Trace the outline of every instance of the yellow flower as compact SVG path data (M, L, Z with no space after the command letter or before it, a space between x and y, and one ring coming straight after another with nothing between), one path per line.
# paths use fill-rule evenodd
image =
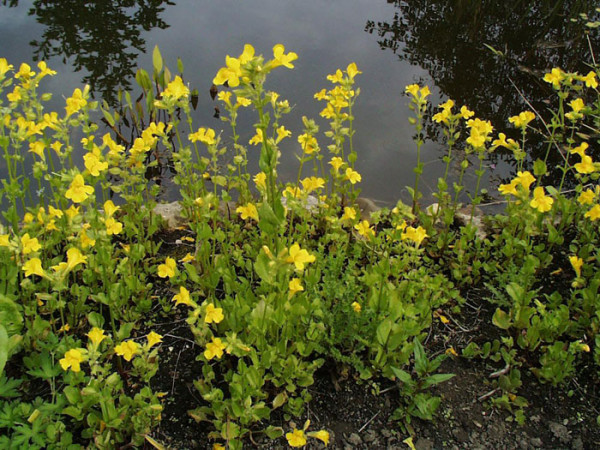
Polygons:
M516 116L510 117L509 120L510 123L514 124L514 127L524 129L528 124L528 123L535 119L535 114L530 111L525 111Z
M289 285L288 286L289 290L288 299L291 299L297 292L304 291L304 287L302 286L301 281L299 278L293 278L293 279L289 281Z
M352 309L357 313L360 313L362 309L361 304L355 301L351 305Z
M328 97L326 89L322 89L322 90L314 94L314 98L320 101L329 99L328 98Z
M35 75L35 72L32 71L30 66L26 63L22 63L19 69L19 70L20 71L13 76L17 79L23 78L25 80L26 80Z
M312 192L313 191L324 187L325 181L323 178L316 177L312 176L313 177L308 177L302 180L301 181L304 190L308 193Z
M346 71L350 79L353 80L357 74L361 74L362 72L357 69L357 67L356 63L352 62L347 67Z
M414 97L416 97L419 91L419 85L415 84L412 84L405 87L405 92L413 96Z
M195 261L195 256L191 255L192 254L188 252L183 258L179 260L179 262L183 263L187 263L190 262Z
M589 174L595 172L596 169L593 162L591 157L587 155L583 155L582 157L582 161L579 163L575 163L574 167L578 173L585 174Z
M104 212L107 217L112 217L116 211L117 211L121 208L119 206L115 206L112 200L107 200L104 204L103 206Z
M286 438L288 442L288 444L292 447L302 447L307 444L305 443L307 442L303 430L294 429L293 432L290 432L286 433Z
M348 220L352 221L356 219L356 212L355 208L351 207L344 207L344 212L341 218L341 220Z
M120 234L123 228L123 224L111 217L108 218L104 220L107 235L115 235Z
M337 156L331 159L329 163L333 168L336 172L342 167L344 163L341 157L337 157Z
M232 93L229 91L220 91L222 92L218 92L217 98L225 103L230 107L232 107L230 98L231 98Z
M570 255L569 260L578 278L579 277L581 276L581 269L583 265L583 260L580 258L576 256L571 256Z
M104 330L97 327L93 327L88 333L87 335L95 348L99 347L98 346L107 336L104 335Z
M346 179L352 184L356 184L357 182L361 182L362 178L360 174L352 169L351 168L347 168L345 172Z
M37 238L31 238L29 234L30 233L26 233L21 237L22 253L25 255L35 252L40 251L41 247Z
M237 96L236 101L236 105L239 105L243 107L248 107L252 102L251 100L240 96Z
M91 239L87 234L86 230L85 229L81 231L79 239L82 248L85 249L89 247L93 247L95 245L96 241L95 239Z
M147 338L147 342L148 348L150 348L159 343L162 342L162 336L157 333L153 331L152 331L146 336Z
M520 184L526 191L529 191L530 185L536 180L533 176L529 171L521 172L523 171L518 171L517 173L517 177L513 180L516 184Z
M276 131L277 134L276 143L278 143L285 138L291 136L291 131L284 129L286 128L282 125L283 126L279 126Z
M60 359L59 362L61 366L66 372L70 367L72 371L76 373L81 371L80 365L85 359L83 354L80 349L70 349L65 353L64 358Z
M586 87L596 88L598 87L598 83L596 79L596 73L592 71L590 71L585 77L581 77L580 80L585 83Z
M91 175L96 177L100 175L100 173L108 169L108 163L101 160L100 150L96 147L93 152L88 153L83 156L84 161L84 165Z
M72 205L65 211L65 213L69 219L69 220L73 220L79 213L79 207L74 207L76 206Z
M274 61L273 62L273 67L277 67L282 65L288 68L294 68L294 65L290 63L298 58L298 55L293 52L289 52L286 56L285 51L285 47L281 44L276 44L273 48Z
M13 65L9 65L6 59L4 58L0 58L0 77L4 76L8 71L13 69Z
M66 99L66 116L69 117L74 113L79 111L83 107L87 105L87 101L83 98L83 94L80 88L74 90L73 94L70 98Z
M9 235L7 234L2 234L4 235L0 235L0 247L9 247L10 245L9 239Z
M176 76L174 80L169 83L166 89L162 92L162 97L168 99L177 100L181 98L187 98L189 94L189 89L184 84L180 76Z
M15 86L12 92L7 94L7 98L9 102L13 103L22 100L22 96L21 93L23 90L20 86Z
M56 71L50 69L47 65L45 61L39 61L37 65L38 69L40 69L40 73L39 74L40 78L49 75L51 76L56 75Z
M222 85L226 83L230 87L234 88L239 86L239 79L242 75L241 71L240 62L237 58L233 58L228 55L226 57L226 67L220 68L213 80L213 84L218 85Z
M548 212L552 207L554 200L550 197L545 195L544 188L539 186L534 189L533 198L530 203L530 206L536 209L540 212Z
M258 145L262 143L264 138L264 133L262 129L260 128L256 128L256 134L249 140L249 144L254 145Z
M87 264L87 256L83 256L78 248L74 247L67 250L67 265L66 267L67 271L73 270L77 265L82 264Z
M578 202L582 205L592 204L594 199L595 199L595 193L592 189L587 189L587 190L581 193L578 198Z
M409 239L416 243L418 247L427 236L426 231L423 227L419 226L417 228L411 227L407 227L401 235L401 240Z
M507 141L506 136L503 132L498 134L498 139L494 140L492 143L493 149L494 149L499 146L501 146L510 150L514 152L514 151L518 151L520 149L519 144L514 141L514 140L509 138Z
M320 431L306 433L309 436L320 440L327 446L328 446L330 438L329 433L325 430L318 430Z
M224 318L223 312L222 308L216 308L213 303L210 303L206 306L204 322L207 323L213 323L217 324L221 322Z
M587 142L583 142L578 146L570 149L569 151L570 153L579 155L582 159L585 155L585 152L589 146Z
M258 189L266 190L266 175L264 172L260 172L254 176L253 180L256 185Z
M368 221L367 220L363 220L363 221L355 225L354 228L358 231L359 235L364 236L362 237L368 238L372 237L375 235L374 231L370 226Z
M29 152L37 154L44 162L45 160L45 154L44 149L45 151L46 145L41 141L36 141L34 142L30 142L29 147Z
M208 343L206 346L206 350L204 351L204 355L207 360L210 360L214 358L220 359L226 346L222 342L220 338L213 338L212 342Z
M546 73L543 79L545 81L552 84L555 89L559 89L560 87L561 82L565 77L565 73L559 68L553 68L551 72L550 73Z
M411 227L406 227L399 238L403 240L409 239L417 244L417 248L426 237L428 237L427 233L423 227L419 226L417 228Z
M176 267L176 263L174 259L170 257L165 258L165 263L158 265L158 276L162 278L171 278L175 276Z
M55 208L51 205L49 205L48 208L48 213L51 217L56 218L61 218L63 215L63 211L59 209Z
M242 219L242 220L246 220L250 218L256 220L254 221L259 221L259 217L258 212L256 206L252 203L247 203L246 205L237 207L236 209L236 213L239 213Z
M595 204L592 208L592 209L585 213L584 217L589 218L593 221L595 221L600 218L600 205Z
M179 293L174 296L172 300L175 301L176 305L183 304L188 306L192 306L191 298L190 297L190 293L185 287L181 286L179 290Z
M222 444L216 443L212 445L214 446L213 447L212 450L225 450L225 448Z
M289 255L286 260L286 262L295 264L296 270L303 270L305 264L311 263L315 261L316 259L314 255L309 254L307 250L300 248L299 244L295 243L290 247L289 251Z
M498 190L501 194L506 195L510 194L515 196L519 195L516 189L517 184L514 179L511 183L507 184L501 184L498 189Z
M77 174L74 178L65 194L65 197L72 200L75 203L81 203L87 199L94 191L94 187L85 185L85 183L82 174Z
M579 98L573 100L569 103L574 113L579 113L585 106L583 99Z
M41 265L41 260L38 258L32 258L24 264L22 268L25 272L25 277L28 277L32 275L36 275L42 277L47 277L47 276Z
M120 356L121 356L127 361L131 361L134 356L139 353L140 345L133 340L129 340L121 343L115 347L115 353Z
M189 139L191 142L195 142L199 141L207 145L212 145L216 143L215 137L215 133L214 129L201 127L197 132L189 135Z
M473 115L474 117L474 112L470 110L465 106L462 106L460 110L461 117L466 120L470 119Z

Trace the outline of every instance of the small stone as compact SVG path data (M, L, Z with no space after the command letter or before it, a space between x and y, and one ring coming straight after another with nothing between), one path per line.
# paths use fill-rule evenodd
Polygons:
M370 443L376 440L377 438L377 436L375 432L371 430L370 430L366 432L364 437L363 439L365 443Z
M555 422L549 422L549 426L550 430L555 437L559 439L562 443L566 443L571 442L572 438L566 426Z
M434 446L434 444L431 440L424 438L419 438L415 444L415 448L418 450L433 450Z
M349 443L356 446L362 444L362 440L360 436L358 434L354 433L352 433L348 438L347 440L348 442Z
M381 435L385 437L386 438L390 438L392 435L391 431L387 429L384 429L380 431Z
M583 442L581 438L582 437L577 437L577 438L573 440L572 447L571 445L572 450L583 450L584 448Z
M543 441L539 438L531 438L530 441L531 445L537 448L539 448L543 446Z

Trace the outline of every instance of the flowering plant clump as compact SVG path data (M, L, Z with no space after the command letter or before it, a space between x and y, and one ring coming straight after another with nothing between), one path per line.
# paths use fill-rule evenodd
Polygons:
M140 69L135 77L142 94L134 106L129 92L122 93L118 111L100 107L107 130L91 119L100 105L91 98L89 87L75 88L61 111L45 111L46 94L37 93L45 77L57 75L46 64L13 66L0 57L0 144L7 171L0 190L4 205L0 227L0 287L0 383L18 394L0 402L2 411L14 411L16 426L0 422L0 447L18 444L58 448L135 446L156 442L150 435L161 419L163 395L149 384L159 369L161 353L174 336L153 330L158 314L174 317L191 331L199 367L192 384L201 400L188 414L198 422L209 421L215 448L241 448L249 433L261 432L292 447L304 447L311 437L329 445L329 431L298 429L295 424L268 425L273 410L281 409L286 422L303 415L317 370L328 360L352 371L364 381L380 376L399 383L401 403L393 415L409 431L412 417L432 421L441 401L429 388L452 377L437 372L445 357L459 355L453 346L430 360L422 343L436 321L449 328L465 303L461 293L474 284L486 285L495 311L490 324L500 330L501 339L460 349L465 357L489 358L491 364L501 363L492 402L513 412L522 423L526 401L518 395L524 368L544 382L560 384L575 372L584 354L590 352L600 365L600 324L596 301L600 279L597 252L600 191L596 185L600 174L592 132L600 129L596 70L583 75L554 68L542 78L557 95L557 112L546 118L531 110L521 111L507 120L517 134L511 138L465 106L448 99L433 110L431 121L442 130L448 149L436 191L437 206L423 207L420 179L425 167L421 155L432 91L415 83L405 87L416 133L417 161L410 202L366 215L357 202L362 175L358 171L353 109L361 90L354 86L361 72L354 62L326 76L330 86L313 95L324 106L317 119L302 117L302 133L285 121L294 104L267 88L271 72L294 68L299 55L276 43L265 56L248 43L237 57L228 56L215 75L211 92L221 107L220 118L229 125L231 136L193 122L197 94L184 75L181 60L175 75L164 66L159 48L154 49L152 74ZM185 221L176 231L181 254L157 235L163 220L154 212L159 185L148 182L147 175L167 160L171 164ZM479 227L477 213L489 192L482 187L489 153L506 152L515 159L516 173L499 184L495 193L505 208ZM281 153L294 150L300 162L295 180L281 180L278 171ZM546 125L547 154L533 160L528 147L531 133L538 133L540 122ZM25 394L33 379L42 380L49 390L34 402ZM550 178L550 152L560 155L560 181ZM237 134L240 118L255 124L250 135ZM255 174L249 171L252 154L259 163ZM475 185L464 185L473 167ZM467 219L458 225L458 212L466 212ZM32 161L29 178L23 160Z

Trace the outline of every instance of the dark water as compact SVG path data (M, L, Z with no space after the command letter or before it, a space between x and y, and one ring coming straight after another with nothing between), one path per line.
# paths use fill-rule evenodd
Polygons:
M152 48L158 44L168 66L175 71L177 56L184 62L186 81L201 94L195 125L221 129L225 125L212 117L213 104L207 91L226 54L239 55L245 43L252 43L257 51L269 56L273 45L279 43L300 55L293 71L279 70L269 81L268 88L278 92L296 106L285 123L297 136L301 128L301 115L317 118L321 108L312 95L327 85L326 75L354 61L363 72L356 80L362 91L355 110L357 169L363 174L362 194L387 203L408 195L403 186L412 184L416 157L412 128L408 123L408 99L402 95L405 85L416 82L429 84L433 92L430 100L435 105L449 97L475 111L480 118L489 119L499 131L507 127L507 118L526 108L510 81L514 82L534 105L544 111L552 94L550 87L539 78L553 66L584 71L592 60L589 46L597 50L600 40L596 31L587 40L582 24L569 21L581 12L593 15L599 1L522 1L448 0L444 1L312 0L196 0L168 1L149 0L93 1L71 0L31 2L4 0L0 4L0 55L14 65L44 59L60 73L43 86L56 95L52 107L63 110L63 96L69 96L74 87L89 83L97 95L113 102L118 87L128 87L138 66L150 70ZM422 158L427 162L423 184L426 198L442 171L443 142L435 127L427 127L427 141ZM511 166L503 155L493 155L488 163L497 169L487 181L492 185L510 174ZM295 145L284 148L280 175L285 179L295 179ZM503 57L495 56L484 44L502 51ZM540 152L543 145L532 142L531 153ZM253 134L248 126L243 132L243 140ZM167 191L165 199L174 195Z

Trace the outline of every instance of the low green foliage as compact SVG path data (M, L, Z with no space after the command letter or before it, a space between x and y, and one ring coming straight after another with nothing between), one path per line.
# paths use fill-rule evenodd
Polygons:
M323 149L318 122L305 116L297 139L300 165L296 181L284 183L277 175L282 142L292 136L284 122L291 103L265 87L271 71L292 67L297 55L278 44L269 60L247 44L239 58L228 57L214 80L222 120L230 125L229 137L193 123L197 95L184 81L182 61L174 77L155 48L152 75L141 68L135 77L142 94L134 103L129 92L119 92L120 104L114 111L91 100L89 88L75 89L62 114L43 110L49 95L37 93L41 81L55 73L40 62L37 73L24 63L17 70L0 58L0 144L8 172L0 191L5 207L0 237L0 445L35 448L79 448L81 442L101 449L144 444L161 418L163 393L152 391L152 379L159 369L161 335L147 329L147 315L181 311L200 351L196 356L201 368L193 384L203 402L189 413L195 420L211 422L210 438L240 449L245 435L262 432L274 439L284 435L291 446L304 446L307 436L329 442L327 431L288 430L268 424L273 410L281 409L285 418L300 417L311 397L309 389L319 368L328 360L351 372L358 382L383 376L398 383L402 404L392 415L410 430L412 417L431 421L442 399L431 389L453 376L436 373L447 354L428 359L421 343L436 319L445 322L444 309L458 314L465 302L460 292L475 284L485 286L495 311L489 322L498 329L499 339L462 349L464 356L485 358L495 367L492 403L511 410L519 424L525 420L521 372L528 369L542 381L557 385L573 375L588 351L600 365L598 274L598 166L586 152L600 126L596 72L584 76L555 69L543 78L557 91L557 108L547 121L527 110L510 119L518 131L517 141L501 133L493 140L493 126L448 99L432 117L447 138L446 171L437 184L437 207L423 208L418 184L424 168L420 153L430 91L426 86L408 85L418 157L411 202L362 218L357 202L361 175L356 171L352 109L360 91L353 86L360 72L354 62L327 77L332 86L314 95L326 104L320 115L328 121ZM160 255L160 218L154 211L159 187L146 178L166 163L174 172L173 182L179 187L190 252L185 255ZM498 189L507 201L505 210L477 225L476 211L489 193L481 187L487 153L502 147L513 153L518 171L514 179ZM527 136L542 131L548 141L547 157L528 161ZM557 187L546 182L550 152L560 152L563 177ZM237 131L239 118L254 115L254 135L245 143ZM259 173L248 172L248 152L258 148ZM462 183L474 163L475 185L471 191ZM451 165L458 165L458 178L450 180ZM469 219L457 225L458 210ZM74 162L83 154L83 168ZM99 131L102 120L110 131Z

